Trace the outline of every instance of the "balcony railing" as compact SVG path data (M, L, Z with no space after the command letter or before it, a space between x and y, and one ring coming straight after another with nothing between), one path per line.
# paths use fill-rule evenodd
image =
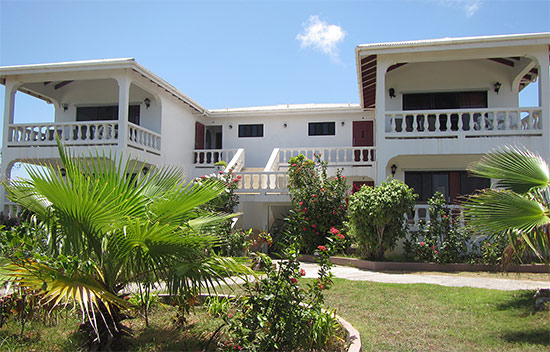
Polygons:
M237 151L236 149L205 149L203 150L194 150L193 153L194 156L193 161L195 167L214 167L216 163L220 161L224 161L228 164L233 158L233 157Z
M8 126L9 130L8 137L8 146L27 146L56 145L56 134L65 145L89 145L116 144L118 139L118 122L73 122L71 123L51 123L29 124L12 124Z
M518 135L542 135L542 110L538 108L507 108L505 109L469 109L457 110L401 111L386 112L385 133L385 138L427 138L450 137L482 137Z
M291 158L302 154L311 159L315 159L314 154L319 156L322 161L328 162L330 166L373 166L376 160L375 147L323 147L321 148L280 148L279 151L278 158L274 158L272 162L278 166L287 166L288 162Z
M161 135L156 133L139 126L132 123L128 123L128 145L133 147L139 149L155 154L160 155L161 147Z
M240 172L236 174L241 177L236 190L235 193L243 195L245 194L254 195L288 195L288 177L286 172Z
M430 221L429 205L425 204L416 204L414 210L414 214L406 214L407 221L409 225L410 230L418 230L420 222L426 223ZM450 209L450 213L453 219L459 219L461 214L461 207L458 205L447 205L447 208Z

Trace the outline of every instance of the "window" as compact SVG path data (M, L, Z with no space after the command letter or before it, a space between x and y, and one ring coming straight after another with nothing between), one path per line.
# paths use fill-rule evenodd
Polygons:
M311 136L335 135L335 122L311 122L310 124L309 122L308 135Z
M470 92L454 92L432 93L419 93L403 94L403 110L423 110L446 109L477 108L487 108L487 91L472 91Z
M239 137L263 137L263 124L247 124L245 125L239 125Z
M418 194L417 202L425 202L437 192L442 193L446 200L452 202L456 201L462 195L466 195L474 193L478 190L490 187L490 179L471 176L465 171L429 171L425 172L409 171L405 171L405 182L409 187L413 188L415 193Z
M104 106L82 107L77 107L76 121L101 121L118 120L118 108L117 104L112 106ZM128 115L128 121L138 125L140 124L140 105L130 105Z

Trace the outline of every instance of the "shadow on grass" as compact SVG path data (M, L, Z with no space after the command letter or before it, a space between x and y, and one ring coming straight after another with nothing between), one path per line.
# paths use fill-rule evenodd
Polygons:
M537 328L533 329L524 331L510 331L502 334L503 339L510 343L525 344L534 344L544 346L550 346L550 328Z
M531 315L534 311L534 301L533 297L536 291L523 290L516 293L508 299L497 303L496 306L497 309L503 311L516 311L522 315Z
M134 334L133 338L129 341L127 346L128 350L172 351L181 350L187 351L204 350L212 334L202 334L191 330L189 326L183 329L162 327L152 327L146 328L140 332ZM208 346L208 350L215 350L219 337L218 335Z

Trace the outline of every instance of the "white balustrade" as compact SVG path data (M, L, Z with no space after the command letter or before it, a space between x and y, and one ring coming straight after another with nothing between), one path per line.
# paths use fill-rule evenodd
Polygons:
M363 166L374 165L376 160L375 147L323 147L321 148L281 148L279 151L279 157L278 164L286 166L291 158L302 154L308 158L314 160L316 155L318 155L322 161L328 162L330 166L342 166L361 165Z
M26 146L55 145L57 135L65 145L87 145L116 144L118 137L118 122L73 122L71 123L50 123L28 124L12 124L8 126L9 130L8 137L8 146Z
M2 215L3 215L9 218L12 218L20 215L23 210L23 208L18 204L10 202L5 202L4 205L4 210Z
M409 225L409 229L414 231L419 229L419 225L422 220L423 223L427 223L430 221L429 206L428 204L416 204L414 209L414 213L405 215ZM457 205L447 205L446 207L449 209L452 217L454 219L458 218L461 214L461 207Z
M233 149L205 149L201 150L194 150L194 163L196 167L214 167L216 163L220 161L224 161L228 163L232 160L237 150Z
M286 172L243 172L236 174L241 177L241 178L235 191L236 194L259 194L263 195L276 194L288 194L288 177Z
M142 127L132 123L128 123L128 144L134 148L141 149L154 154L160 155L161 147L161 138L160 134L158 134Z
M424 138L464 136L464 137L487 136L526 135L542 135L542 110L538 108L512 108L498 109L472 109L450 110L396 111L386 112L385 129L385 138Z

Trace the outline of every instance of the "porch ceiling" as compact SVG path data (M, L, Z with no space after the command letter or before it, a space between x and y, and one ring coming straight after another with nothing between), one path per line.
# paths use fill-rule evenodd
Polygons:
M369 55L361 59L360 64L361 85L362 107L364 109L374 109L376 106L376 85L377 55ZM536 81L539 73L537 68L533 68L521 78L519 86L520 91L524 89L529 84ZM520 57L508 57L504 58L487 58L486 60L491 61L513 68L518 64L521 59ZM387 73L408 64L407 62L393 64L387 69Z

